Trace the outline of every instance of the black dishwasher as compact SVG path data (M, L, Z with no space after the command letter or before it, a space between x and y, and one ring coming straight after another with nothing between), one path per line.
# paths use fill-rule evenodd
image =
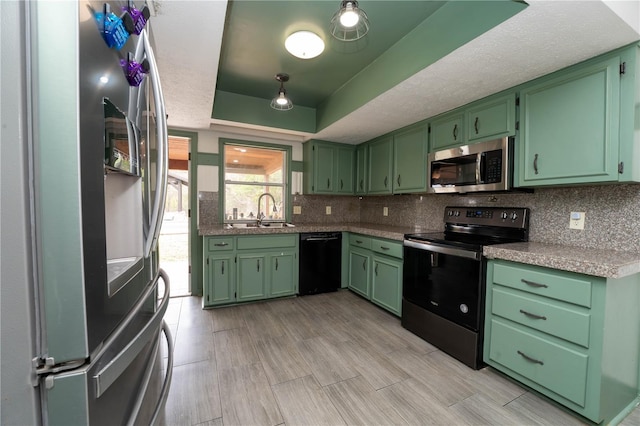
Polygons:
M341 287L341 257L342 235L340 232L331 232L327 233L300 233L299 283L299 295L305 295L336 291Z

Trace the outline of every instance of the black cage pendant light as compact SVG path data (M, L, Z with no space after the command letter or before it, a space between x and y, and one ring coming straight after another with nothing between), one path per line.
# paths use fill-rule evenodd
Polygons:
M289 79L289 74L280 73L275 76L276 80L280 82L280 88L276 97L272 99L270 106L274 109L284 111L292 109L293 105L290 99L286 95L286 91L284 88L284 82L287 82Z
M333 16L330 25L330 31L333 37L342 41L355 41L365 36L369 30L369 22L367 14L358 6L358 1L345 0L341 2L339 10Z

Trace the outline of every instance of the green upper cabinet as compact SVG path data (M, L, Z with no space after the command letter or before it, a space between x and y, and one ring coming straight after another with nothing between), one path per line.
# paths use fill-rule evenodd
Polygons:
M618 181L619 145L620 73L620 56L610 58L556 73L551 76L526 87L521 91L520 124L519 186L534 186Z
M338 147L335 150L336 162L337 166L335 182L335 192L346 194L354 194L354 177L355 155L354 147L350 146Z
M303 165L304 187L305 193L312 194L354 194L354 186L355 147L348 145L313 140L304 144L303 149Z
M368 156L367 158L368 150L368 144L362 144L357 147L355 155L356 155L356 174L355 189L355 193L359 195L363 195L367 193L367 174Z
M425 125L402 131L394 135L394 172L393 193L399 193L422 192L426 191L426 167L427 145L427 130Z
M376 140L369 143L368 184L368 194L392 194L393 166L393 136L387 136Z
M464 130L463 126L464 120L464 114L461 112L456 112L452 114L447 114L431 122L430 145L430 150L434 151L462 145L464 140Z
M369 156L368 163L368 194L392 194L418 192L426 192L426 165L427 143L427 128L425 123L419 126L411 127L368 143Z
M516 98L515 93L511 94L476 104L465 111L465 116L467 139L469 143L501 137L515 135Z
M502 137L516 135L516 95L514 91L510 93L494 96L472 103L437 117L430 122L430 152Z

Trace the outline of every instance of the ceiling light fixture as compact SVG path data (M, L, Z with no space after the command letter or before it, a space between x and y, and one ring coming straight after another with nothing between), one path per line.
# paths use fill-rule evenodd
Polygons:
M280 88L278 92L278 96L274 98L271 102L270 106L274 109L284 111L292 109L293 105L290 99L286 97L286 91L284 88L284 82L287 82L289 79L289 74L280 73L275 76L276 80L280 82Z
M358 7L358 1L343 0L338 11L332 17L330 25L330 31L333 37L342 41L355 41L365 36L369 30L369 22L367 14L363 10Z
M311 59L320 55L324 50L324 41L315 33L308 31L297 31L288 36L285 42L285 47L290 54L302 59Z

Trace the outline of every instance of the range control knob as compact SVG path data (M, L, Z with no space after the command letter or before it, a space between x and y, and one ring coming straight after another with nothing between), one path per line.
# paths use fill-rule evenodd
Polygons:
M458 217L460 214L461 213L457 210L455 211L454 212L454 216Z
M449 217L453 216L453 211L449 210L448 212L448 216L451 216Z
M503 220L505 220L509 217L508 216L507 212L503 211L500 216Z
M518 218L518 214L515 212L514 211L511 215L511 219L514 221Z

